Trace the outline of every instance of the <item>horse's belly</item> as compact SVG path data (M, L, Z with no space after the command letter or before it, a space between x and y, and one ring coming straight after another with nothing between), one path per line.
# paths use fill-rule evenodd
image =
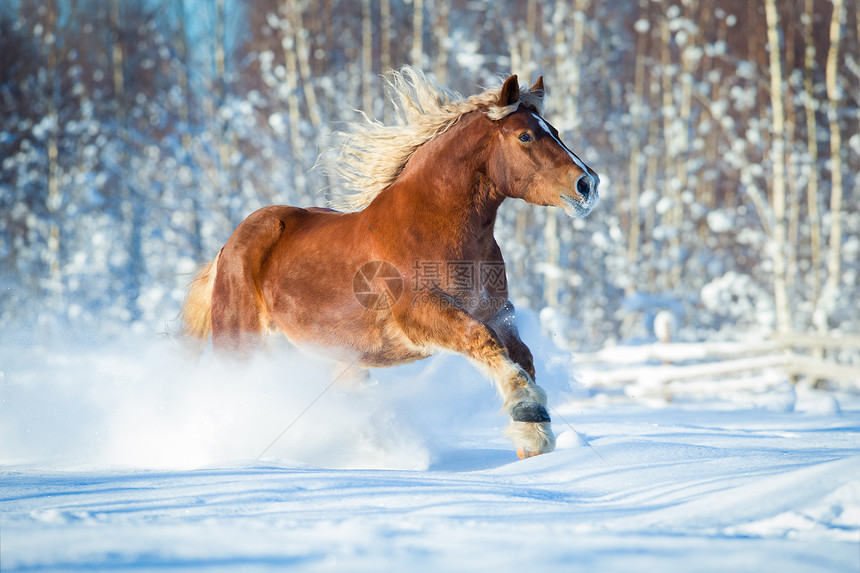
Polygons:
M285 304L281 301L281 311L273 314L274 329L282 331L289 341L300 348L342 362L356 362L366 367L386 367L411 362L428 357L433 353L432 349L417 345L407 338L397 326L391 315L381 316L360 306L346 303L341 307L302 306L298 304Z
M342 362L355 362L366 367L387 367L411 362L428 357L433 353L431 349L414 345L404 337L394 337L373 327L354 323L331 323L318 317L313 323L295 326L288 324L279 325L289 341L300 348Z

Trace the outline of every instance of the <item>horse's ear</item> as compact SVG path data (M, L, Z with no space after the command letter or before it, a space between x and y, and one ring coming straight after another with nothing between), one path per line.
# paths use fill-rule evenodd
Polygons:
M545 94L545 90L544 86L543 77L539 76L538 80L535 83L530 89L529 92L539 97L543 97Z
M520 92L517 75L511 75L505 82L501 90L498 104L501 108L515 103L519 100Z

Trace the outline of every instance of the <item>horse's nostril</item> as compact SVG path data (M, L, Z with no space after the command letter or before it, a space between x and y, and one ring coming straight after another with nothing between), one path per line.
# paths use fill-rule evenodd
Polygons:
M591 177L587 175L582 175L577 179L576 184L576 190L583 200L587 200L591 194L593 189L593 181Z

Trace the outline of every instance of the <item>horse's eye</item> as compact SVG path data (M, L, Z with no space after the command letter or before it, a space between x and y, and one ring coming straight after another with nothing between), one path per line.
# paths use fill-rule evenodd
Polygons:
M533 141L533 140L532 136L528 133L522 133L519 137L518 139L522 142L527 143Z

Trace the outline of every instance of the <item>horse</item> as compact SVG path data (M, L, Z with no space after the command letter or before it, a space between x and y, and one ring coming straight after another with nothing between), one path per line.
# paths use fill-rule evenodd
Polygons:
M268 333L282 333L294 346L324 352L339 361L365 369L391 366L425 358L442 349L468 357L496 386L511 421L505 431L521 459L552 451L555 445L545 391L536 384L533 355L518 333L514 307L509 300L503 256L493 234L498 207L509 197L536 205L559 207L570 217L585 218L597 203L599 176L561 141L558 131L543 118L544 86L542 75L531 87L520 86L516 75L509 76L502 85L465 98L440 86L420 70L407 66L391 74L388 87L399 121L387 125L367 116L344 134L334 168L351 192L345 195L339 209L267 206L251 214L237 227L213 261L202 268L190 284L181 314L183 335L206 344L211 335L213 352L244 355L254 350Z

